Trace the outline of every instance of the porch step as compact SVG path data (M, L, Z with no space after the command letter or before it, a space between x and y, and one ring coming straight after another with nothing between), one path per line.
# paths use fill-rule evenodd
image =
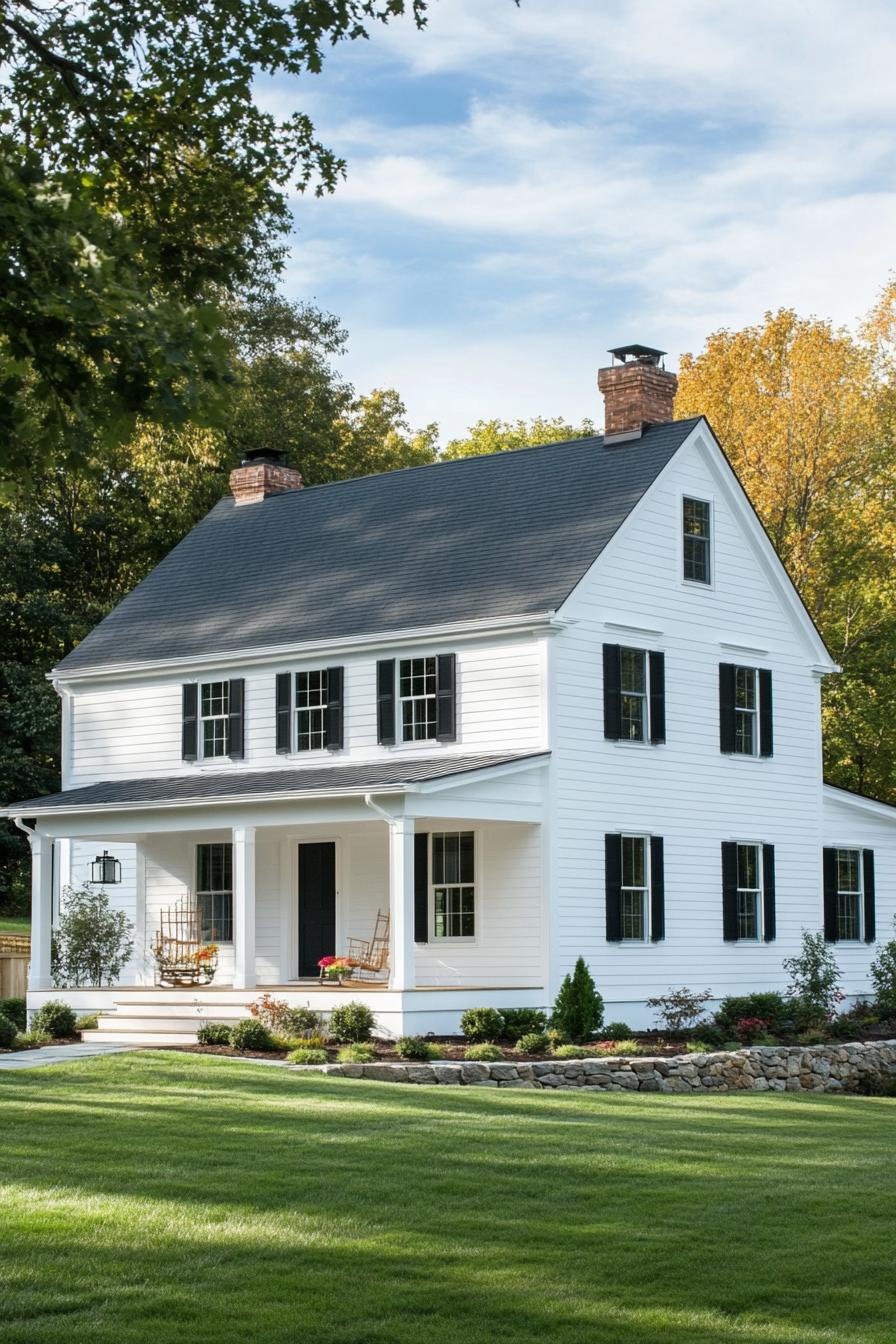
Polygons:
M180 1045L195 1043L195 1029L185 1030L147 1030L143 1028L123 1028L119 1027L113 1030L86 1030L81 1033L83 1041L147 1046Z
M216 1022L230 1027L247 1016L232 1012L226 1013L204 1012L202 1016L181 1012L171 1014L156 1012L152 1015L133 1014L128 1010L121 1010L117 1012L99 1014L97 1030L105 1037L108 1032L125 1029L137 1031L160 1031L189 1032L195 1035L196 1029L204 1022Z

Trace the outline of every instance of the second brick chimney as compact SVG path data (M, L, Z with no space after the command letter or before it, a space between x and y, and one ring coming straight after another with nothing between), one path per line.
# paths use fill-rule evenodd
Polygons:
M610 442L639 437L647 425L667 423L673 420L673 405L678 383L677 377L662 366L663 351L639 345L631 345L610 350L615 363L598 371L598 385L605 402L605 441Z
M229 480L230 488L237 505L256 503L271 495L302 489L303 481L299 471L286 465L283 454L262 449L248 451L241 464L231 472Z

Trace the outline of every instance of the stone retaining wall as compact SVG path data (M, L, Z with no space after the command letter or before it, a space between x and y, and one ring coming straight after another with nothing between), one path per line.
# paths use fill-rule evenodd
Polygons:
M725 1090L838 1092L854 1090L859 1081L871 1077L896 1076L896 1039L882 1042L841 1044L809 1047L753 1047L737 1051L665 1057L589 1057L578 1060L546 1059L538 1062L337 1064L310 1067L330 1075L398 1083L439 1084L515 1088L538 1088L687 1093L704 1089Z

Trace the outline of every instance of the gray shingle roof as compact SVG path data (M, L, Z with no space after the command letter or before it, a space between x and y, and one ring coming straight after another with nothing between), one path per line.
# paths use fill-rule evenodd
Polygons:
M463 621L555 612L698 422L698 418L649 428L639 440L607 446L597 437L448 462L305 489L239 507L225 498L58 666L66 671L346 638Z
M549 752L489 754L474 756L444 756L440 758L387 759L347 765L329 765L258 772L240 771L207 772L163 778L145 778L102 782L8 805L0 814L31 816L50 810L72 812L91 807L111 808L161 803L226 801L233 798L257 798L306 793L328 794L361 793L450 777L525 760L547 759Z

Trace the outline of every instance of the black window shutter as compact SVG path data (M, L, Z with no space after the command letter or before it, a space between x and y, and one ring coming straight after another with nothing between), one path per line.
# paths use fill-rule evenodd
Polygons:
M620 698L621 668L620 646L604 644L603 649L603 687L604 709L604 735L606 739L617 740L621 739L621 702Z
M291 749L292 695L293 677L291 673L282 673L276 675L276 751L281 754L289 753Z
M395 741L395 659L377 661L377 720L378 740L381 745L393 745Z
M344 744L343 686L344 682L343 666L327 668L326 746L330 751L341 750Z
M824 932L825 938L828 942L836 942L838 933L837 910L837 849L825 847L823 851Z
M239 678L229 680L228 756L233 760L244 759L244 679Z
M650 840L651 917L651 941L655 942L662 941L665 936L664 859L664 837L652 836Z
M438 741L454 741L456 737L456 656L452 654L438 655L436 684L437 704L437 727L436 736Z
M874 851L866 848L863 852L864 927L864 939L866 943L874 943L876 934L875 927L875 886Z
M737 842L722 842L722 893L723 937L725 941L738 941L737 894Z
M763 844L762 849L763 877L763 938L765 942L772 942L776 936L775 863L775 851L773 845Z
M719 669L720 740L720 748L723 753L734 753L736 740L735 697L735 664L720 664Z
M424 833L415 833L414 840L414 941L419 944L428 942L429 884L428 879L428 835Z
M764 757L769 757L773 755L773 711L772 674L770 670L760 669L758 673L759 707L759 754Z
M606 914L606 938L608 942L622 942L621 876L622 838L620 834L606 834L605 839L605 892Z
M649 654L649 704L650 740L652 744L665 743L666 737L665 710L665 662L664 653L652 651Z
M187 683L182 685L182 759L186 761L196 761L198 752L198 726L197 722L198 708L198 687L196 683Z

